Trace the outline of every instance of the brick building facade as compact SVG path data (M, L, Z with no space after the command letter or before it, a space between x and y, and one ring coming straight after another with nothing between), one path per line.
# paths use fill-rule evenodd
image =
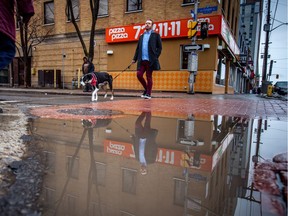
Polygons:
M162 36L163 50L160 58L161 70L154 73L154 90L186 92L188 87L187 54L183 49L184 45L191 45L191 40L187 38L187 23L191 18L190 10L194 10L194 0L186 1L175 1L169 0L157 2L149 0L145 1L136 1L135 5L130 0L122 1L101 0L94 40L94 57L93 61L96 71L107 71L114 77L127 67L131 62L137 43L138 38L130 39L140 35L136 28L144 24L146 18L152 18L156 24L155 28ZM212 93L234 93L236 85L240 85L241 73L238 62L239 49L236 43L238 30L238 20L240 4L239 0L235 1L204 0L198 3L198 31L201 21L208 21L209 25L208 36L205 40L197 40L197 44L204 44L210 48L198 52L198 71L195 84L195 92ZM32 87L54 87L73 88L71 80L77 80L82 74L81 67L84 54L81 44L74 27L65 13L66 1L53 1L41 0L34 3L36 15L43 17L43 23L42 30L50 31L50 36L43 42L33 47L31 55L31 81ZM91 17L89 2L85 0L73 0L77 23L87 47L90 39ZM115 89L141 89L135 74L136 67L134 64L130 69L121 74L114 82ZM118 29L126 31L124 35L129 33L129 40L111 41L110 29ZM13 71L12 76L19 71Z

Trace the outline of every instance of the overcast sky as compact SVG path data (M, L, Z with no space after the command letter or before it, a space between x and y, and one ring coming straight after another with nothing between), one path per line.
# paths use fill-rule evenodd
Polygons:
M282 25L271 32L270 39L271 44L269 44L269 50L268 54L271 56L268 60L267 72L269 72L270 63L271 59L277 61L273 65L272 71L272 75L269 80L273 82L274 85L276 81L287 81L288 65L288 25ZM288 5L287 0L277 0L271 0L271 24L273 24L272 29L282 24L283 23L287 23L288 21L287 9ZM265 33L262 26L261 42L260 47L260 53L264 53ZM267 6L267 0L265 0L264 3L263 23L261 24L266 24ZM263 59L260 59L260 64L259 71L261 77L262 75L262 71ZM279 80L276 79L276 74L279 74ZM277 7L277 1L279 2ZM267 76L267 81L269 78ZM274 24L273 22L274 19Z

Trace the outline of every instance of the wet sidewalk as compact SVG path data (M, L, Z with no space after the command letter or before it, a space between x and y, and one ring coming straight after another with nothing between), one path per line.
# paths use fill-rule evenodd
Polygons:
M252 94L221 94L217 95L205 94L189 94L182 92L165 92L153 91L151 102L149 106L155 112L166 110L170 110L166 114L174 115L179 112L184 114L191 113L211 114L256 118L282 120L287 121L287 100L283 100L283 98L269 97L261 97L260 95ZM141 91L123 90L115 90L115 98L113 103L109 104L109 106L115 106L115 109L120 110L132 111L147 109L147 101L143 100L135 101L133 107L130 106L130 102L125 100L118 101L116 97L124 97L138 99L141 94ZM34 94L57 95L91 95L91 92L84 92L80 89L68 90L70 89L45 89L23 88L6 88L0 87L0 92L12 92L17 93L17 92ZM94 102L94 107L102 107L106 105L101 103ZM98 95L102 97L103 93L101 90ZM75 105L76 107L83 105Z

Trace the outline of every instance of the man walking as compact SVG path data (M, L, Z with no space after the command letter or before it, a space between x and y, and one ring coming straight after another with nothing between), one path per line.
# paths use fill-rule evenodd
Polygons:
M162 49L162 43L160 35L152 30L153 25L153 21L151 19L147 19L145 23L145 32L140 36L132 63L133 64L137 61L137 77L144 89L144 91L141 97L147 99L151 99L151 94L152 90L153 82L152 76L153 70L160 70L160 64L158 59L161 53ZM143 77L143 76L146 71L146 77L147 83Z

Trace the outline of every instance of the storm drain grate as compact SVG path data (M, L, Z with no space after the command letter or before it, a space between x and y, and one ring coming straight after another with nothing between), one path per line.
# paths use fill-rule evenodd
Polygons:
M83 108L79 109L66 109L58 110L59 113L61 113L77 115L98 116L106 116L119 115L124 113L120 111L110 110L103 109L103 110L88 108Z

